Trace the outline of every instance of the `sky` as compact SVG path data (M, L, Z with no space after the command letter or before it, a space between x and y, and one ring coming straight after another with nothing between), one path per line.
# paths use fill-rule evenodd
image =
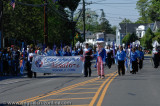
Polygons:
M100 16L101 16L101 12L100 9L103 9L105 13L106 17L106 18L112 26L118 26L118 25L124 18L129 19L133 22L135 22L140 17L137 9L136 8L136 4L138 0L85 0L85 2L90 3L92 2L92 4L86 6L86 9L89 8L92 10L96 11L96 13ZM82 4L80 4L78 8L78 9L82 8Z

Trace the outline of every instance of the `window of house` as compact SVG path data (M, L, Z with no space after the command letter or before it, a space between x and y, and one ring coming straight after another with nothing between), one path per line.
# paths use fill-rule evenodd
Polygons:
M139 33L139 37L141 38L141 33Z

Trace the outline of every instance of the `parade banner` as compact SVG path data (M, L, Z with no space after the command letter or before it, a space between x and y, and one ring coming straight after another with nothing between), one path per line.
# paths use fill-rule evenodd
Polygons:
M83 72L84 66L80 56L41 56L37 55L39 56L34 56L33 60L32 61L32 66L31 70L34 72L45 73L77 73L82 74Z

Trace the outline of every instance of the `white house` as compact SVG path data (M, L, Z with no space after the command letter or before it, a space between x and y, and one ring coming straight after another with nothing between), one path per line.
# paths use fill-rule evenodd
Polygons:
M137 29L136 27L136 35L139 37L137 38L142 38L145 34L146 30L146 26L144 25L140 25L140 27L139 25Z
M96 39L100 38L98 37L104 38L106 44L107 41L108 44L112 44L110 43L113 42L111 43L116 42L116 35L112 34L105 34L101 32L99 32L88 36L86 36L86 38L85 42L90 44L91 45L95 46L96 44Z

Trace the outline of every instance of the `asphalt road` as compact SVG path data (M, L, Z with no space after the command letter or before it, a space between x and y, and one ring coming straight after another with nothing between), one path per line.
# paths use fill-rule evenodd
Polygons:
M160 69L154 69L151 63L150 58L146 57L144 61L144 68L136 74L133 75L127 71L125 76L118 76L116 72L117 72L117 66L113 65L111 69L105 68L106 79L98 79L96 71L92 66L92 77L83 77L83 75L77 74L52 74L48 75L38 74L38 78L27 78L26 76L20 77L0 77L0 106L6 106L16 104L15 106L29 105L46 106L51 105L55 106L59 105L86 106L143 106L160 106Z

